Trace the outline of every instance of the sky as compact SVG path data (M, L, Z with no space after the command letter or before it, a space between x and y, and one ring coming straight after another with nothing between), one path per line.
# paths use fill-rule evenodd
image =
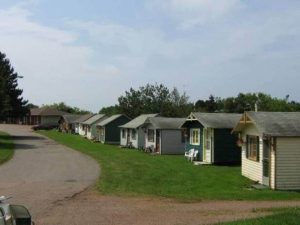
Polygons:
M291 100L300 101L300 0L131 0L22 0L0 0L0 51L5 53L17 73L25 78L19 79L19 87L24 90L23 97L33 104L39 105L60 102L96 112L103 107L118 104L118 97L132 87L136 89L147 84L162 83L171 89L176 86L181 92L186 92L191 101L208 98L210 94L223 98L234 96L241 92L263 92L279 98L284 98L288 93Z

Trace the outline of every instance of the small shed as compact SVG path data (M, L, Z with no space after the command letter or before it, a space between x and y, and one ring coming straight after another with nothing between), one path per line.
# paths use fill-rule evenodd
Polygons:
M240 164L241 160L240 152L240 148L236 144L237 136L231 134L232 130L239 120L242 114L220 113L208 113L194 112L190 114L181 127L181 128L185 129L185 147L186 151L193 149L198 150L197 160L207 164Z
M130 118L125 115L121 114L117 114L109 117L106 119L96 124L97 129L98 133L97 140L101 142L101 143L116 144L120 144L120 128L119 126L130 121Z
M85 114L83 115L82 115L77 119L74 121L74 125L75 131L74 129L75 134L79 134L83 136L87 135L86 134L85 124L84 126L82 123L87 120L93 116L95 115L93 114Z
M67 114L69 115L65 115L61 116L61 117L59 121L59 125L58 129L60 132L69 133L75 133L75 121L81 117L81 115L75 114Z
M158 116L158 114L143 114L125 124L120 126L121 130L120 135L121 135L120 140L120 145L122 146L138 148L143 149L145 148L145 132L142 128L142 126L148 118Z
M156 117L149 117L145 122L143 126L145 130L146 134L145 143L146 150L160 154L185 154L185 141L183 131L180 127L186 119L184 118L178 118Z
M245 112L236 125L233 132L238 133L240 136L239 142L242 146L242 175L261 184L268 186L272 189L283 190L300 190L300 112Z
M92 140L96 140L98 135L97 133L96 124L102 121L108 117L103 114L97 114L93 116L81 123L80 123L83 128L84 126L85 135L82 135L89 139Z

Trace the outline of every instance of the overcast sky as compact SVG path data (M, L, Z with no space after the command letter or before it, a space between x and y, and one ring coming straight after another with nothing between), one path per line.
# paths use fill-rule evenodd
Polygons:
M33 103L38 105L64 101L68 104L97 112L101 107L116 104L118 97L131 87L137 88L148 83L162 83L171 88L175 86L181 91L186 91L192 101L199 99L207 99L210 94L221 97L235 96L240 92L264 92L283 99L288 93L291 100L300 101L300 0L294 0L85 0L27 0L22 1L10 0L0 0L0 51L6 54L16 71L24 78L19 81L19 85L24 91L23 96Z

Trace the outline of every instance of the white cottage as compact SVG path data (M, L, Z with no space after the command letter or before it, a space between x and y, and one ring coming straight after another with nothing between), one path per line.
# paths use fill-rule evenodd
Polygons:
M81 133L81 132L85 134L83 135L81 135L91 140L92 140L96 139L98 135L97 133L97 129L96 127L97 123L98 123L107 118L104 114L96 114L85 121L81 123L80 124L82 128L81 130L80 128L80 135Z
M148 118L153 117L155 117L159 114L143 114L123 125L119 126L121 129L120 136L121 134L120 141L120 145L129 147L145 149L145 132L142 128L142 126Z
M243 175L261 184L268 186L272 189L281 190L300 190L300 112L245 112L234 129L233 132L239 133L240 137L239 145L242 145L242 175Z

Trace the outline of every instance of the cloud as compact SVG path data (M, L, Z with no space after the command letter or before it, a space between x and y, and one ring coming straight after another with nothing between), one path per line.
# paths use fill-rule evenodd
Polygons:
M203 25L207 23L213 22L218 19L222 19L223 18L233 11L239 9L242 5L240 0L167 0L163 1L155 0L147 3L148 8L157 9L161 9L167 14L174 18L179 24L179 28L184 29L190 29L194 27L199 25Z
M77 93L82 93L87 100L87 89L96 96L99 95L99 80L104 80L110 77L115 77L120 74L120 70L113 64L99 62L95 63L93 59L95 52L91 46L74 44L78 39L78 34L69 30L64 30L43 25L32 21L30 11L26 8L28 4L20 4L4 10L0 10L0 50L5 53L18 73L25 77L19 81L20 85L24 90L24 97L36 104L44 104L61 101L65 101L70 104L77 105L95 110L101 103L97 107L94 102L88 100L84 101L82 98L79 103L76 96L82 97Z

